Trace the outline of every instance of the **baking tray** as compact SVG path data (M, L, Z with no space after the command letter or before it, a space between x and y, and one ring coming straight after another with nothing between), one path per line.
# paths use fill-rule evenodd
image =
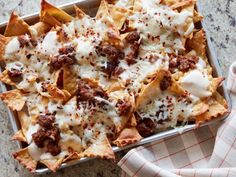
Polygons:
M113 151L116 152L126 149L149 143L158 140L188 131L196 128L196 124L190 124L192 125L187 125L173 129L164 131L143 139L137 143L126 146L121 148L119 147L113 147ZM79 0L81 1L76 1L59 6L61 8L68 13L72 15L75 14L74 9L74 5L76 5L83 9L88 15L94 16L97 10L101 0ZM209 41L209 36L206 30L207 44L207 53L209 61L213 69L213 76L222 76L222 75L218 60L215 53L210 40ZM15 113L8 108L7 109L8 115L14 132L17 132L20 128L20 126ZM31 25L39 21L38 13L39 12L22 17L27 23ZM226 89L224 82L221 87L217 89L220 93L227 101L229 105L229 109L228 112L230 112L231 106L231 101ZM78 160L73 160L62 164L60 168L64 168L70 166L71 166L88 160L92 158L82 158ZM201 124L200 127L215 123L216 122L224 119L229 115L227 114L211 121ZM37 174L41 174L51 171L45 167L37 168L35 172ZM0 23L0 34L3 34L6 27L8 21ZM3 92L11 89L12 88L2 83L0 83L0 86ZM201 13L201 4L198 2L196 6L197 10ZM205 30L205 22L199 23L199 27L203 27ZM18 147L20 148L22 147L21 143L17 142ZM0 71L3 69L1 65Z

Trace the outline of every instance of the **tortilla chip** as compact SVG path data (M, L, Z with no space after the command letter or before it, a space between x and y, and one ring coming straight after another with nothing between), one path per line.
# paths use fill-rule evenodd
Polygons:
M34 160L30 155L28 151L28 148L23 148L25 149L22 149L18 151L13 153L13 157L16 159L22 164L31 172L35 172L36 167L37 165L37 161Z
M64 89L70 93L72 95L74 95L76 92L78 87L77 76L75 72L70 72L72 71L67 69L69 68L64 68L63 73L63 89Z
M198 12L194 9L193 22L195 23L199 22L203 20L203 16Z
M173 9L183 8L185 6L192 5L190 4L195 4L196 2L196 0L162 0L161 3L170 7Z
M0 94L0 98L2 99L4 103L6 103L8 107L9 107L13 110L19 111L22 110L23 106L25 105L25 101L26 101L24 96L23 95L20 90L15 89L15 90L8 91Z
M66 23L71 21L74 18L62 10L48 3L47 1L43 0L42 0L41 5L40 19L45 22L50 24L51 25L58 25L58 23L59 22L62 23Z
M31 35L32 36L36 37L42 35L42 34L46 34L51 28L52 27L48 24L44 22L39 22L29 27L29 31Z
M0 61L3 61L4 60L3 56L5 55L5 48L7 44L11 39L10 37L6 37L0 34Z
M31 120L31 116L30 118L24 111L21 111L17 112L17 113L21 128L21 132L25 138L26 142L27 141L26 136L26 134L30 125L33 120ZM30 143L29 141L28 143Z
M215 118L218 118L228 113L228 106L226 102L222 96L218 93L216 92L214 96L208 101L209 109L204 113L200 115L196 116L195 122L196 120L196 125L198 125L207 121L209 121Z
M160 82L163 78L165 76L170 76L172 81L172 85L167 89L170 91L180 95L185 93L184 92L184 91L178 84L171 75L171 74L168 70L164 70L162 69L158 71L157 72L155 75L155 79L147 85L143 87L139 95L136 100L136 108L137 108L142 105L144 105L149 102L149 100L156 96L156 95L161 94L160 86Z
M104 133L100 133L97 138L96 141L91 144L80 156L83 157L99 157L103 159L106 159L115 160L115 156L111 146L109 142L109 141Z
M74 8L76 13L76 17L79 19L81 19L85 16L87 15L82 11L84 10L81 10L78 6L74 5Z
M122 131L116 140L113 141L113 144L117 145L119 147L123 147L127 145L135 143L141 140L142 138L139 133L135 127L129 127L131 128L126 128L122 130Z
M50 95L51 95L52 99L59 100L67 101L71 96L71 95L68 91L59 89L59 88L54 85L50 84L47 84L46 88Z
M119 28L119 31L122 27L124 23L127 18L129 11L127 9L120 7L119 7L112 5L108 5L109 9L108 11L110 15L114 22L114 23L118 30Z
M4 33L4 36L8 36L6 37L13 36L17 36L25 34L29 34L29 25L14 12L11 15L9 22Z
M21 142L27 142L27 141L22 131L22 129L18 131L12 136L12 140L17 140Z
M196 51L199 56L206 57L206 38L205 33L203 29L199 30L201 31L196 32L193 34L193 38L192 39L188 39L186 42L186 47Z
M59 168L65 157L61 157L63 158L56 159L52 159L40 160L40 164L41 163L47 166L51 171L56 172L57 169Z
M11 79L8 74L8 70L4 70L1 74L0 72L0 81L1 81L6 84L13 86L17 85L11 80Z

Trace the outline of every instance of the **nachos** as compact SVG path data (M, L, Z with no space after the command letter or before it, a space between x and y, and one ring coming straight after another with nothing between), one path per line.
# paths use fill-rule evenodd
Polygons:
M0 36L0 59L5 65L4 70L0 75L0 79L3 83L12 86L12 90L0 94L0 98L17 114L21 128L12 138L24 143L26 146L12 155L33 173L39 164L43 164L53 171L59 168L62 163L74 159L79 159L85 157L97 157L114 160L115 156L111 145L124 146L137 142L143 138L164 130L188 123L201 123L218 117L226 113L228 106L223 97L217 91L224 78L213 78L212 69L208 61L206 51L206 37L203 29L197 28L197 23L202 20L202 16L195 10L195 0L122 0L108 1L102 0L96 16L92 17L83 12L79 7L75 7L75 16L70 15L58 8L42 0L39 22L30 26L15 13L12 14L4 34Z

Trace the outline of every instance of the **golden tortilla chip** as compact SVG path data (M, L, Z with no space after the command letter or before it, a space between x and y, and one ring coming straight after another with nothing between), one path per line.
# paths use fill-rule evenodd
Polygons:
M77 76L75 72L70 72L72 71L67 69L69 68L64 68L63 71L63 89L67 91L72 95L74 95L76 93L78 86Z
M28 151L28 148L23 148L25 149L22 149L18 151L13 153L13 157L16 159L22 164L31 172L35 172L37 164L37 160L36 162L30 155Z
M18 131L12 136L12 140L17 140L21 142L27 142L27 141L22 131L22 129Z
M46 88L50 95L51 95L52 99L67 101L71 96L71 95L68 91L59 89L59 88L54 85L51 84L47 84Z
M106 159L115 160L115 156L111 146L109 142L109 141L104 133L100 133L97 138L96 141L91 144L80 156L83 157L101 157L99 158Z
M11 15L9 22L4 33L4 36L8 36L6 37L13 36L17 36L25 34L29 34L29 25L14 12Z
M120 7L119 7L112 5L108 5L108 9L109 7L108 11L110 15L113 20L115 25L117 28L118 29L120 30L122 27L127 18L129 11L127 9Z
M0 72L0 81L1 81L6 84L13 86L17 85L11 80L11 79L8 74L8 70L4 70L1 74Z
M173 9L176 9L181 8L185 6L192 5L190 4L195 4L196 2L196 0L161 0L161 3L170 7Z
M148 100L150 100L161 92L160 87L160 82L163 78L164 76L168 76L171 77L172 85L167 89L170 91L180 95L185 93L184 92L184 91L178 84L171 76L171 74L168 70L164 70L162 69L158 71L157 72L155 75L155 79L150 83L146 86L143 87L145 88L142 88L141 92L137 98L136 101L136 108L142 105L144 105L150 101Z
M8 107L9 107L13 110L19 111L22 110L23 106L25 105L25 101L26 101L24 96L23 93L22 94L20 90L15 89L15 90L8 91L0 94L0 98L2 99L4 103L6 103Z
M199 56L206 57L206 40L205 33L203 29L202 29L199 31L194 33L192 39L188 39L186 42L186 47L196 51Z
M40 19L41 21L46 23L52 26L58 26L56 25L60 26L61 24L61 22L60 22L55 18L52 16L50 16L46 11L43 16L40 17Z
M51 171L56 172L57 169L59 168L65 157L61 157L61 158L56 159L58 158L52 159L40 160L40 164L41 163L47 166Z
M208 102L209 108L206 112L200 115L196 116L196 118L195 120L197 125L198 125L207 121L209 121L215 118L221 117L222 116L228 113L228 106L225 100L220 94L216 92L213 96Z
M135 143L141 140L142 138L139 133L135 127L131 127L129 128L124 128L119 135L117 139L113 141L113 144L117 145L119 147L123 147L127 145Z
M48 24L44 22L39 22L29 27L29 31L31 35L32 36L36 37L46 33L47 32L51 29L51 26Z
M74 7L76 14L76 18L77 16L80 20L81 19L85 16L87 15L82 11L84 10L81 10L78 6L74 5Z
M50 24L51 25L57 25L57 23L55 23L53 24L52 22L58 21L62 23L66 23L71 21L74 18L62 10L48 3L47 1L43 0L42 0L41 5L40 19L45 22ZM50 16L52 17L54 18L50 18ZM46 14L46 19L45 17ZM56 19L54 20L51 19ZM49 18L50 20L48 20Z
M203 16L198 12L194 9L193 22L195 23L199 22L203 20Z

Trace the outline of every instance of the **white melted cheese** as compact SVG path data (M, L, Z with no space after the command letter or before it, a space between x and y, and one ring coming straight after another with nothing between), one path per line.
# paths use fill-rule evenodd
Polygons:
M202 98L206 97L211 96L212 93L208 90L208 88L210 85L211 84L209 80L207 75L198 70L193 70L186 74L180 81L181 86L187 91L193 95L197 97Z
M36 133L38 130L40 126L38 124L32 125L30 123L28 130L27 130L25 135L26 137L27 142L30 143L32 140L32 134Z
M59 44L57 38L58 38L57 36L57 32L55 31L52 31L48 32L46 36L44 38L41 44L39 46L38 44L39 50L42 54L49 55L54 55L58 52Z
M180 12L174 11L170 8L164 5L159 4L156 0L151 0L149 1L142 1L143 5L142 4L143 10L140 12L135 12L132 16L128 17L132 22L132 26L140 31L143 36L143 48L150 50L164 50L167 52L174 52L177 50L183 50L184 48L182 41L183 36L189 35L194 29L193 23L188 23L189 26L187 30L186 29L187 22L190 17L191 19L194 13L185 10ZM178 33L179 35L173 34Z
M138 60L137 63L134 64L129 66L123 61L120 62L121 69L122 68L126 70L120 74L119 77L123 82L125 82L129 80L131 81L131 83L128 87L133 91L137 91L141 86L142 82L151 74L155 73L158 69L167 67L167 62L160 59L159 59L152 63L146 60Z
M8 56L13 54L17 52L20 48L20 44L17 37L14 37L13 39L9 41L5 48L5 54L7 58Z
M198 70L202 70L206 68L206 63L200 56L197 64L196 62L196 67Z
M189 103L184 99L182 100L178 100L178 97L177 97L172 94L166 91L162 93L156 98L152 98L148 104L142 105L139 109L138 107L138 112L139 116L143 119L145 118L149 118L154 122L156 123L158 129L159 128L167 127L171 126L172 127L176 125L177 121L180 116L185 118L186 119L191 115L192 111L192 107L193 105Z
M82 61L86 59L88 60L91 60L92 57L93 59L95 55L96 57L95 47L95 43L91 43L93 42L87 38L86 38L82 36L80 37L75 39L74 41L77 45L76 50L76 58L78 63L84 62Z

